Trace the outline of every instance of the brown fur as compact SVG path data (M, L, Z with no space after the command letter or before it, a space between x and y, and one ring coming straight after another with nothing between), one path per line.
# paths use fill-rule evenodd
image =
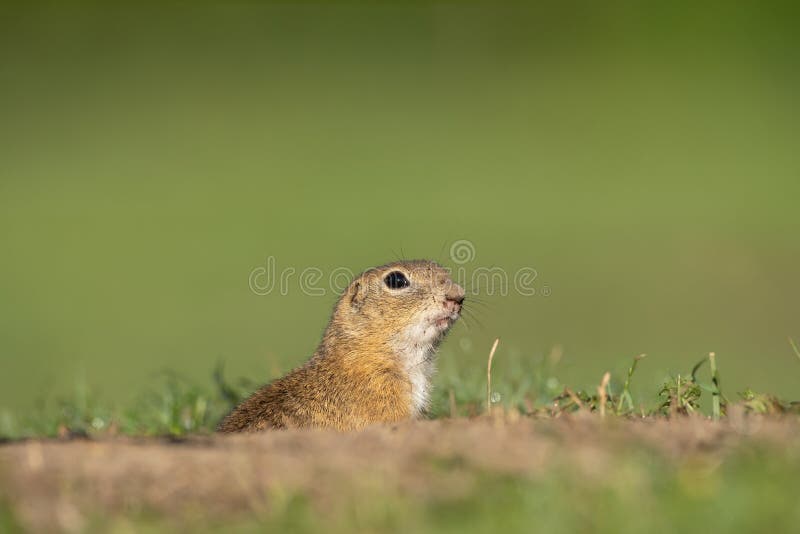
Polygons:
M418 416L424 409L435 350L459 313L465 291L451 280L447 271L434 262L418 260L392 263L366 271L352 282L338 301L322 340L312 358L303 365L260 389L234 409L218 426L220 432L256 431L271 428L304 427L321 427L349 430L362 428L372 423L395 422ZM392 271L403 272L411 283L410 287L399 290L388 289L383 278Z

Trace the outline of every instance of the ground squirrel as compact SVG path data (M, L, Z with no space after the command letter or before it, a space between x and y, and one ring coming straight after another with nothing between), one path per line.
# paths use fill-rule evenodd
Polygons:
M236 407L218 426L219 432L248 432L271 428L314 427L354 430L374 423L395 422L420 416L428 405L435 353L444 336L459 316L465 295L464 289L452 281L448 271L433 261L416 260L395 262L368 270L353 280L338 301L320 344L311 359L285 376L265 385Z

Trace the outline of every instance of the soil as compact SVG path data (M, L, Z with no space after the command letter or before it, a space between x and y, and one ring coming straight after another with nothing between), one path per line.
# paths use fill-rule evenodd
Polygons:
M701 457L723 458L727 452L746 442L796 443L800 433L799 419L772 419L756 417L731 417L719 423L700 418L634 420L608 419L588 414L543 420L507 415L469 419L445 419L371 428L355 433L302 430L273 431L260 434L199 436L182 439L116 437L64 440L29 440L0 444L0 496L23 526L32 530L79 530L91 515L125 513L191 513L219 517L267 513L285 495L303 494L320 510L335 508L341 499L360 498L378 493L424 499L441 495L455 497L475 490L482 472L533 478L556 466L568 466L590 477L609 476L616 456L634 448L647 450L675 463Z

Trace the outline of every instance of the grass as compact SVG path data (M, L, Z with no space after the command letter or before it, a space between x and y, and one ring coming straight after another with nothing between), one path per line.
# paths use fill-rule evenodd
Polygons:
M625 440L620 446L605 444L601 440L576 456L576 443L563 442L561 446L574 452L550 454L545 470L533 476L481 468L457 456L431 458L435 476L455 480L459 491L420 495L399 490L390 483L381 483L367 495L346 493L320 508L308 494L276 486L266 495L268 503L245 515L209 517L200 510L170 515L136 507L111 513L100 508L71 526L68 512L60 521L65 529L87 532L166 532L178 529L199 532L256 532L267 530L294 532L353 532L533 532L698 532L713 522L715 532L792 532L800 522L800 510L792 498L800 470L798 447L776 441L745 440L734 448L695 451L683 457L669 456L641 439ZM491 349L486 376L442 370L430 417L478 415L489 409L518 417L557 419L573 413L599 413L614 427L613 420L704 418L718 422L734 412L763 415L800 414L800 404L747 389L731 400L721 391L717 356L712 353L689 372L666 377L655 402L647 405L635 397L631 387L645 355L635 356L623 378L605 373L595 386L573 390L554 377L561 353L556 348L547 358L529 364L512 360L491 375L497 343ZM157 386L142 393L135 405L124 409L105 408L83 384L76 387L74 397L44 404L38 413L20 419L5 413L0 430L5 438L99 436L114 434L182 436L211 433L219 417L258 385L247 380L229 381L220 365L213 370L209 384L193 384L172 373L163 373ZM10 496L0 483L0 532L23 532ZM707 361L710 371L707 381L700 377ZM711 396L710 409L703 408L704 396Z
M211 432L220 418L257 386L244 379L232 383L225 378L222 366L218 365L213 371L211 384L195 384L171 372L163 372L154 382L154 386L142 392L134 405L122 409L106 407L95 398L85 386L79 384L70 398L44 399L36 412L20 417L5 411L0 418L0 438L37 437L67 437L109 434L182 436L186 434Z
M578 411L596 412L621 417L664 417L701 414L719 420L733 403L748 412L759 414L800 413L800 403L787 401L771 394L755 392L748 388L738 393L734 403L721 392L715 352L699 361L688 374L678 373L665 378L654 404L635 400L630 392L635 373L645 354L634 357L623 381L606 372L596 387L574 390L563 384L554 374L561 355L557 346L546 359L527 363L519 359L512 360L492 386L492 363L498 344L497 339L490 351L485 378L480 373L444 368L438 377L429 414L432 418L478 415L492 409L493 405L528 416L555 417ZM106 435L180 436L212 432L220 418L259 386L249 379L228 380L225 376L223 365L219 363L211 373L210 383L202 384L192 382L172 372L162 372L150 388L141 393L134 405L122 408L107 406L94 397L86 384L78 383L71 398L44 399L35 412L19 416L6 411L0 414L0 439L31 437L72 437ZM710 368L709 381L704 381L698 376L707 361ZM710 409L703 411L701 406L704 394L711 397Z

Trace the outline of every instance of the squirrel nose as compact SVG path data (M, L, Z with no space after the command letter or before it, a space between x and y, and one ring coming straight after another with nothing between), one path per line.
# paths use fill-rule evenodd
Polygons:
M448 289L445 295L446 300L453 302L460 305L464 302L465 298L465 292L463 288L457 284L452 284Z
M451 296L453 295L449 295L445 298L450 301L454 302L460 305L462 304L465 299L464 295L462 293L461 295Z

